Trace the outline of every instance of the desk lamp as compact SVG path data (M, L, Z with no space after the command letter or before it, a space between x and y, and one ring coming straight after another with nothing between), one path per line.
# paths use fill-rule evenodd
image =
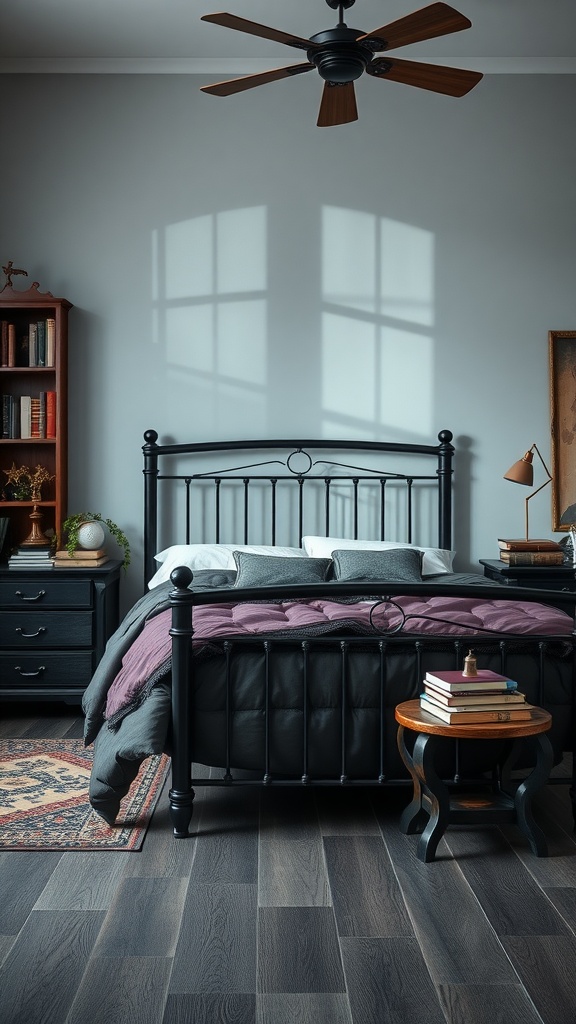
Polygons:
M529 523L528 504L529 500L552 481L552 477L536 444L534 443L521 460L516 461L504 475L504 478L513 482L532 487L534 478L533 461L533 452L535 450L547 475L547 479L525 499L525 539L529 540Z

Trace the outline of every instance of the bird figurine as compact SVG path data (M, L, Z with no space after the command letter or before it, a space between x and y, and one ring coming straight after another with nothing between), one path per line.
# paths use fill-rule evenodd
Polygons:
M13 267L13 262L11 259L6 266L2 266L2 269L6 277L6 286L11 288L12 284L12 277L16 275L21 275L28 276L27 271Z

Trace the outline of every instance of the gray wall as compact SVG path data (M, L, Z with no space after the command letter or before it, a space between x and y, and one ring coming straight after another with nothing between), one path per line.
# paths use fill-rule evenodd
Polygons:
M328 129L315 127L322 83L312 74L225 99L203 96L197 87L209 80L192 76L62 76L2 76L0 256L26 268L42 288L72 300L70 365L70 511L94 509L118 521L133 541L135 563L123 585L125 605L141 589L141 436L148 426L175 440L307 434L429 441L445 426L456 434L457 567L475 566L480 557L495 557L497 536L522 534L525 491L502 480L502 473L536 440L546 460L550 453L547 330L576 328L575 78L568 76L490 76L460 101L369 78L357 84L359 123ZM551 535L550 488L531 502L532 534Z

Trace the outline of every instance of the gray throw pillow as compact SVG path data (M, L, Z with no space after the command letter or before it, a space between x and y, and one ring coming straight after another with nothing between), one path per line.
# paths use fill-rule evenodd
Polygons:
M307 584L322 582L326 579L331 560L327 558L314 558L310 557L296 558L268 555L260 555L242 551L233 551L237 569L236 587L270 586L296 583Z
M418 582L422 581L422 551L410 548L393 548L384 550L340 549L333 551L334 578L341 581L364 580Z

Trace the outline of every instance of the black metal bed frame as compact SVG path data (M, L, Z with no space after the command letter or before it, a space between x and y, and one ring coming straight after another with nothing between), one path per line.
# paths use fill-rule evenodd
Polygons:
M413 485L434 482L437 489L437 529L438 547L450 550L452 542L452 516L453 434L448 430L439 431L437 445L391 442L343 440L313 440L295 439L159 444L156 430L147 430L144 435L145 443L142 449L144 457L144 587L155 572L154 556L159 549L159 483L180 483L184 493L186 533L181 543L201 542L207 538L197 536L191 512L191 488L201 483L212 484L214 500L214 543L220 543L220 516L221 494L224 486L241 484L243 491L243 519L236 542L248 543L250 535L249 502L250 490L255 483L268 485L270 493L270 544L276 544L277 507L276 503L277 483L290 480L298 490L298 545L304 532L304 490L310 483L324 485L324 533L329 536L331 487L334 482L350 484L354 526L353 533L357 538L359 489L363 481L379 482L380 490L380 522L379 539L385 539L386 527L385 500L386 485L392 480L406 487L406 542L413 541ZM382 468L354 467L331 461L321 463L325 467L332 467L336 472L311 472L320 461L312 458L310 452L353 452L380 457L387 454L428 457L435 462L434 474L389 472ZM227 452L270 452L276 457L226 470L170 473L159 469L173 457L182 457L193 460L202 455L220 455ZM302 470L294 469L290 463L297 455L308 461ZM287 453L282 461L277 454ZM353 472L341 473L342 468ZM172 536L170 543L178 543ZM260 537L257 543L265 543Z
M275 545L277 516L276 494L278 481L290 481L297 489L297 522L298 544L304 534L305 512L304 492L311 482L324 488L324 534L330 535L332 484L347 482L351 489L353 536L358 537L358 495L366 479L380 487L379 539L386 539L386 486L391 479L406 489L406 542L413 542L414 486L435 484L438 547L452 548L452 516L453 434L448 430L439 431L437 445L321 440L284 440L173 444L158 444L157 432L149 429L144 436L145 523L144 544L145 582L155 573L154 556L160 547L161 485L181 489L185 512L184 543L203 543L192 509L191 493L197 485L210 489L214 523L213 543L221 542L220 512L222 491L227 485L241 490L241 539L236 535L236 543L265 543L260 536L255 541L250 534L251 495L255 484L268 488L270 542ZM230 739L228 722L226 738L227 760L222 779L191 777L192 750L190 732L193 614L194 605L214 602L214 595L188 590L193 575L183 566L172 573L172 705L172 784L169 803L175 836L187 836L194 797L193 785L249 783L245 776L235 780L229 758ZM342 733L340 771L334 778L311 779L307 769L308 732L306 708L303 715L303 769L295 779L275 778L270 768L269 733L266 709L265 769L256 784L273 783L383 785L406 784L407 780L386 778L382 766L374 778L351 779L348 775L345 752L346 734L346 672L343 666L341 679ZM402 473L314 459L310 452L360 452L379 459L387 455L424 456L434 461L434 473ZM190 471L179 464L176 472L163 471L173 457L193 463L199 456L257 452L275 456L221 470ZM301 585L291 587L247 589L221 593L216 600L254 601L272 597L318 597L316 587ZM504 672L508 655L518 647L518 636L502 640L493 636L474 640L475 648L490 650ZM406 642L406 637L375 637L371 642L380 654L382 670L380 765L384 757L384 701L386 652L397 643ZM387 594L433 594L438 584L387 584ZM458 667L471 640L461 636L453 639L443 637L439 643L452 651L454 667ZM552 596L508 587L501 597L552 601ZM544 663L548 642L546 638L535 638L540 661L539 695L544 693ZM363 596L366 584L336 584L340 596ZM339 647L344 667L348 655L360 641L331 639ZM433 638L413 639L418 658L435 642ZM466 586L467 596L487 595L487 587ZM454 782L459 780L459 742L455 743ZM260 640L267 657L272 644L282 644L282 640ZM576 653L572 643L573 678L576 678ZM301 642L303 659L307 657L308 641ZM572 692L572 735L576 718ZM297 456L305 468L293 468ZM266 703L271 682L266 678ZM288 452L284 459L277 457L279 452ZM314 469L322 463L324 473ZM573 775L573 800L576 789Z

